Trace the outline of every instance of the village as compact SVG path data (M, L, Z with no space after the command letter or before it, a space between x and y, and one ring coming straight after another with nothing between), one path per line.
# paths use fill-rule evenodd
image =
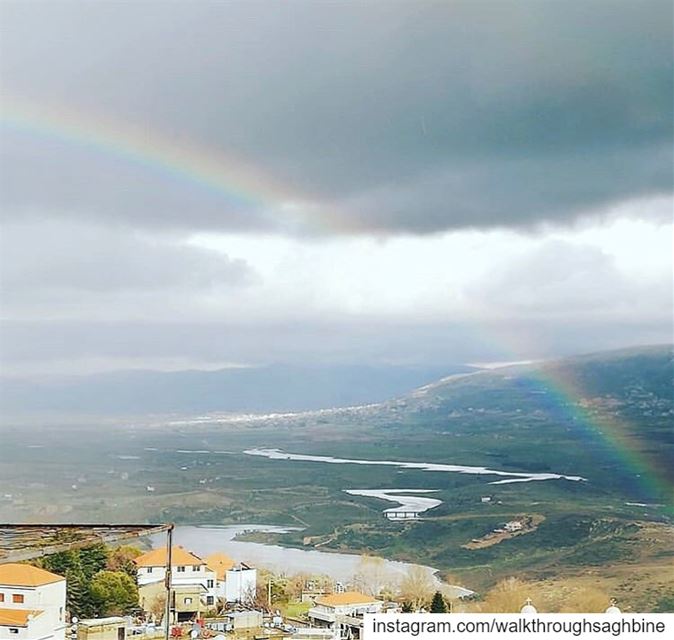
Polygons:
M20 526L3 530L0 552L0 640L112 640L170 638L208 639L241 638L295 638L299 640L356 640L362 636L364 613L423 611L432 604L434 583L425 575L412 576L417 594L410 596L389 589L378 573L380 559L365 560L364 566L371 562L371 580L355 579L353 585L333 580L326 575L278 575L218 552L202 557L172 541L173 525L150 527L132 525L125 527L68 527L64 532L58 527ZM167 534L166 543L145 551L136 545L123 544L131 537L140 537ZM433 606L440 611L448 611L448 601L438 590Z
M266 586L258 583L258 570L221 553L202 558L178 545L170 548L170 562L164 547L151 550L132 559L136 577L137 603L122 605L117 613L127 615L110 615L91 618L79 618L68 611L68 581L66 577L27 563L0 563L0 640L124 640L129 637L148 638L170 637L209 638L237 637L254 638L290 638L324 640L360 637L364 614L403 610L399 604L353 590L338 582L327 585L306 579L297 598L295 615L288 615L287 602L284 613L273 607L271 578Z
M348 583L332 580L328 575L279 575L218 552L203 557L172 542L173 525L149 527L129 524L126 528L77 526L65 529L24 525L0 529L0 640L148 640L188 638L194 640L361 640L366 614L434 613L465 612L477 594L438 582L417 566L394 587L384 577L380 558L364 556L361 573ZM538 612L528 597L514 589L518 581L509 581L515 610L527 615ZM158 534L167 533L166 543L147 550L126 543L131 538ZM621 613L612 600L605 613Z

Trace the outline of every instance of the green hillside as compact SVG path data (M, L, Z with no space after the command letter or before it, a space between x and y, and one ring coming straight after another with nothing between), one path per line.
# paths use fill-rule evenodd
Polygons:
M658 579L668 571L674 558L672 526L672 472L674 456L671 347L657 347L595 355L454 376L385 403L352 409L232 421L224 416L214 421L155 417L124 423L5 429L0 454L0 483L6 496L0 506L6 521L167 521L210 524L245 522L300 525L304 530L280 537L281 544L370 553L429 564L479 590L508 575L535 577L596 575L608 580L609 574L637 572L644 566ZM280 449L287 452L354 459L482 466L506 472L552 473L584 477L586 481L554 480L492 484L503 477L404 469L394 466L340 464L252 457L242 452L255 447ZM392 505L379 499L345 494L343 489L392 489L433 489L441 505L424 514L422 521L404 524L386 521L381 511ZM533 523L523 534L484 544L492 532L513 518ZM657 594L670 597L666 580L652 595L641 594L640 606L657 607Z
M482 464L495 463L506 469L522 469L584 475L596 487L608 491L618 490L636 499L671 502L674 482L674 441L673 358L671 346L659 346L582 356L536 365L509 367L462 376L454 376L386 405L374 420L400 434L412 431L434 437L436 445L427 454L437 459L446 453L438 441L451 438L453 453Z

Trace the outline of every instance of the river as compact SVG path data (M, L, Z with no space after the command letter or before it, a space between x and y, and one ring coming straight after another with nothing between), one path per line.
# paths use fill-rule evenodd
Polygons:
M415 469L434 472L443 472L480 475L491 475L504 477L505 479L490 482L489 484L502 484L523 482L553 480L562 479L572 481L587 481L581 476L570 476L553 473L538 473L514 472L491 469L486 467L458 465L439 463L413 462L378 460L337 458L330 456L323 456L287 453L277 449L261 449L255 448L244 451L247 455L264 457L277 460L303 461L336 464L346 464L380 466L391 466L406 469Z
M372 497L396 503L395 507L384 509L383 513L390 519L395 519L396 514L403 513L418 516L422 513L442 504L442 500L416 495L421 494L433 493L437 491L432 489L387 489L383 490L357 489L351 489L343 491L351 495L367 497Z

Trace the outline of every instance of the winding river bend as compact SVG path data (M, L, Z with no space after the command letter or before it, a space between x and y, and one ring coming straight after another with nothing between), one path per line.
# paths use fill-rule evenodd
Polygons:
M409 515L416 518L422 513L442 504L442 500L418 495L421 494L433 493L437 491L433 489L387 489L383 490L352 489L348 490L344 490L345 493L356 496L371 497L396 503L396 506L388 508L383 511L387 518L392 519L404 519ZM398 518L399 514L404 516Z
M335 464L347 464L381 466L391 466L406 469L416 469L425 471L459 473L464 474L502 476L504 479L490 482L489 484L505 484L523 482L552 480L587 481L582 476L571 476L553 473L531 473L496 470L484 467L432 463L338 458L330 456L321 456L287 453L277 449L261 449L255 448L244 451L247 455L264 457L277 460L285 460L304 461Z
M252 524L246 525L212 526L178 526L174 534L174 541L201 556L220 551L225 552L236 560L290 575L299 573L326 574L337 581L350 582L357 572L361 559L359 555L282 547L278 545L238 540L237 536L246 532L285 533L293 529L285 527ZM494 484L553 480L586 481L584 477L550 473L534 473L506 471L477 466L416 462L338 458L330 456L295 454L272 448L255 448L244 451L246 455L279 460L312 462L330 464L344 464L384 466L435 472L470 474L480 476L495 476L500 479L488 482ZM441 504L439 499L423 495L434 491L425 489L347 489L347 493L356 496L373 497L397 503L397 507L386 509L385 513L403 508L419 514ZM385 560L386 571L390 573L393 582L397 582L414 566L422 566L437 581L435 569L421 565ZM462 587L451 587L457 596L470 595L471 591ZM153 542L157 547L165 542L161 534ZM206 454L211 451L199 452Z

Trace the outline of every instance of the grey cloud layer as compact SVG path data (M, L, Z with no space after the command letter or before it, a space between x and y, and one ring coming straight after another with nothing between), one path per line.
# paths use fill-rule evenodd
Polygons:
M669 0L622 2L615 0L475 0L384 2L190 2L40 2L0 1L0 79L3 96L43 107L47 113L82 113L135 125L138 151L93 138L85 123L76 137L47 121L18 126L3 119L0 128L0 275L2 311L0 350L3 368L39 367L51 361L86 368L90 359L144 363L169 359L199 362L433 362L538 356L671 340L671 278L650 284L622 272L599 249L541 242L539 250L503 265L491 254L438 265L438 272L489 266L485 279L462 293L468 309L443 307L442 288L432 302L388 312L388 302L368 315L324 287L307 259L306 278L277 272L278 292L247 263L187 243L194 232L204 230L288 234L424 234L470 227L547 230L546 223L564 224L624 202L672 192L672 7ZM199 181L200 160L183 159L193 175L141 156L156 135L238 159L263 175L255 186L224 174L218 179L232 183L232 196ZM382 289L407 295L417 287L382 274ZM653 219L671 215L666 206L645 206L628 214ZM322 241L340 243L362 240L302 237L293 241L320 250ZM242 253L263 272L263 248ZM513 354L490 345L512 343Z
M108 114L245 159L317 207L306 225L288 220L272 203L243 203L143 167L59 140L14 130L3 133L2 197L8 211L50 209L57 215L122 220L135 226L216 229L312 230L311 217L329 211L337 230L428 232L451 228L530 225L543 221L564 221L619 200L672 191L672 8L669 2L626 3L602 0L567 2L472 2L345 3L3 3L2 75L5 92Z
M165 295L167 290L177 295L193 295L202 290L215 287L245 285L255 280L255 272L243 260L231 260L221 253L166 240L128 233L116 228L66 224L43 221L31 224L5 224L0 235L0 292L7 312L18 297L39 302L41 293L54 292L61 297L69 292L82 299L102 293L138 293L159 292Z
M91 370L90 359L126 362L124 367L142 367L148 361L188 358L203 368L209 363L236 362L265 364L280 362L300 364L313 363L408 364L443 365L454 362L482 360L513 360L524 356L534 358L623 347L627 344L663 343L670 340L670 334L662 323L643 318L627 324L620 318L565 320L542 323L536 319L481 324L441 322L422 325L396 322L351 322L345 318L332 322L276 323L260 326L226 323L129 322L125 323L6 322L2 327L4 359L3 373L11 375L17 370L36 373L45 370L45 363L59 362L61 371L83 373Z

